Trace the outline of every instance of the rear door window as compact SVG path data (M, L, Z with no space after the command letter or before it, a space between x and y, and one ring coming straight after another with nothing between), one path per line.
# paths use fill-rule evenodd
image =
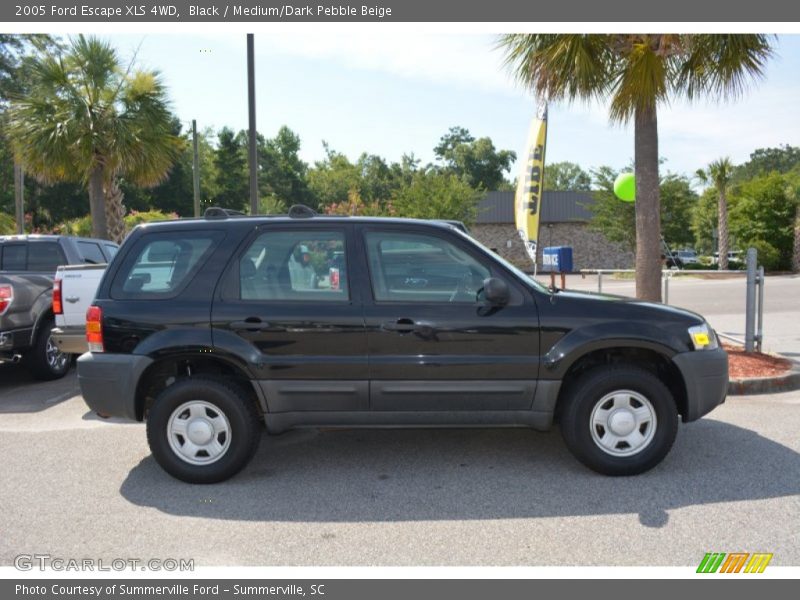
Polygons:
M349 294L344 232L339 230L308 229L310 230L268 231L258 236L240 259L239 266L240 300L275 301L280 300L329 301L348 301Z
M192 231L155 233L144 235L126 257L112 284L111 293L112 298L165 298L174 297L190 282L224 236L221 231Z
M26 269L27 255L27 245L19 243L17 244L5 244L0 247L0 269L7 271L23 271Z
M54 274L58 266L66 264L66 259L60 246L57 242L38 242L29 242L28 247L27 270L37 272L49 272Z
M79 241L77 243L79 252L83 261L88 264L101 264L107 262L100 248L99 244L93 242Z

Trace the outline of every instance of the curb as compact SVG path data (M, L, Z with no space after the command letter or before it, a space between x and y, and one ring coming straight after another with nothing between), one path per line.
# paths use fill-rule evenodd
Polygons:
M793 361L793 366L786 374L770 377L762 377L730 379L728 389L728 395L752 395L777 393L796 390L800 389L800 363Z

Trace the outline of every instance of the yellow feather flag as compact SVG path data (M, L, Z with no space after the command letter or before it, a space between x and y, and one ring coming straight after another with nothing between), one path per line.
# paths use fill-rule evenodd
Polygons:
M545 150L547 134L547 104L545 103L540 109L532 121L525 153L523 157L515 198L515 222L518 232L533 263L536 271L536 259L544 175Z

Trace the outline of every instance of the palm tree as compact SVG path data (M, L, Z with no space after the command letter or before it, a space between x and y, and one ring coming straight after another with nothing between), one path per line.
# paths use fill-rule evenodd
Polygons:
M505 53L506 64L518 81L546 100L589 101L610 99L610 117L613 123L634 123L636 191L636 290L638 298L654 301L661 300L660 274L661 270L659 172L657 109L672 98L682 97L692 100L705 95L715 99L737 98L751 80L762 76L764 63L772 55L771 36L754 34L713 35L705 34L506 34L499 39L498 45Z
M13 99L9 110L8 129L16 153L28 172L44 183L63 181L82 181L88 186L93 236L121 241L125 234L123 198L119 183L122 177L138 185L154 186L166 177L181 148L182 140L173 134L165 89L157 72L123 68L115 50L108 43L97 38L80 35L71 41L65 53L46 53L32 60L29 66L31 79L25 96Z
M725 157L710 163L705 170L699 169L696 174L698 178L706 184L710 183L714 185L718 196L718 269L723 270L728 270L728 252L729 248L727 192L733 176L734 167L729 158Z

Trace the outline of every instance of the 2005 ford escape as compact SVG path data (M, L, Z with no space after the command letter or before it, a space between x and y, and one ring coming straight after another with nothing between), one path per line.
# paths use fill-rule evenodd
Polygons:
M570 452L591 469L610 475L633 475L654 467L668 454L676 436L679 421L695 421L725 400L728 378L727 357L704 318L684 310L605 295L550 291L450 224L416 220L317 216L304 207L295 207L284 217L243 217L212 208L204 218L151 224L134 229L107 270L86 319L90 351L78 359L79 382L87 405L102 414L147 421L148 443L158 463L173 476L189 482L210 483L230 478L244 467L256 451L263 422L271 433L307 426L527 426L544 431L557 421Z

